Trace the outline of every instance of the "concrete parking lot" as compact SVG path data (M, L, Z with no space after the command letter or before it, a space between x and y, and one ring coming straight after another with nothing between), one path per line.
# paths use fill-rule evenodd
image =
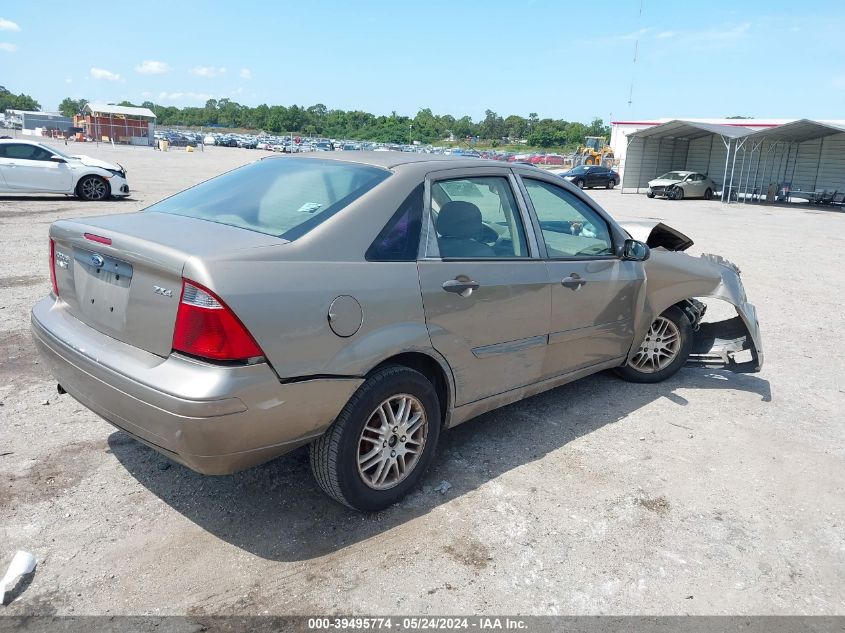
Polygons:
M35 354L29 335L29 309L49 291L47 230L59 218L135 211L180 189L261 156L265 152L213 147L198 153L87 145L68 149L125 165L133 192L130 200L91 204L60 196L0 196L0 566L4 568L17 548L37 555L37 573L2 613L113 614L517 613L526 614L845 614L845 327L843 257L845 250L845 214L804 207L765 207L690 200L675 202L600 190L590 193L619 219L658 218L695 239L691 253L716 252L739 264L750 300L758 306L766 358L762 373L747 375L687 367L665 384L635 386L603 373L483 416L443 435L435 464L419 490L397 506L372 517L349 511L324 496L312 480L305 450L231 477L203 477L171 462L107 424L57 389ZM444 494L436 489L443 480L452 485Z

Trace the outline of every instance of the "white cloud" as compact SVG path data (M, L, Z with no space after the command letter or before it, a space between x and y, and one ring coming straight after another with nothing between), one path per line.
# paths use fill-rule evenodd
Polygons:
M135 67L135 71L141 74L151 75L164 74L170 71L170 67L168 63L159 61L148 60L144 60L141 64Z
M18 24L14 22L4 18L0 17L0 31L9 31L18 32L21 30Z
M752 22L744 22L731 27L713 28L691 33L686 36L689 39L694 41L707 42L737 40L744 38L752 26Z
M109 81L114 82L120 80L120 75L112 72L108 70L100 68L92 67L90 70L90 76L95 79L100 79Z
M193 74L201 77L210 78L216 77L218 74L222 74L226 73L226 67L221 67L217 68L210 66L199 66L193 68L188 71Z
M676 34L672 31L666 31L658 33L657 36L658 39L666 39L671 38Z
M242 68L239 73L241 78L244 79L248 80L252 78L252 73L250 69L248 68Z
M64 80L65 84L70 84L74 81L70 78L67 78Z
M204 93L184 92L160 92L158 96L158 101L181 102L187 101L200 102L204 102L213 98L213 95Z
M13 53L18 50L16 45L12 43L0 42L0 51L3 51Z
M630 41L637 40L643 37L653 29L647 28L642 28L630 33L617 36L611 39Z

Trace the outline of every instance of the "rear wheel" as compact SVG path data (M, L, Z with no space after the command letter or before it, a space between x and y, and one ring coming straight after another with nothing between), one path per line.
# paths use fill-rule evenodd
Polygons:
M399 501L413 489L430 464L435 452L441 424L439 402L433 385L419 372L400 366L388 366L371 375L352 397L329 429L310 446L311 467L318 484L329 496L351 508L362 511L379 511Z
M662 381L674 375L686 363L691 350L693 335L692 325L682 310L673 306L664 312L653 321L638 349L626 365L615 370L618 375L627 381L641 383L654 383Z
M709 188L705 190L704 196L704 200L708 200L712 199L712 195L713 195L712 189Z
M606 184L606 188L608 189L612 189L616 186L616 182L614 178L610 178Z
M92 175L82 177L77 186L77 195L84 200L91 201L99 201L107 199L110 194L110 188L108 182L100 176Z

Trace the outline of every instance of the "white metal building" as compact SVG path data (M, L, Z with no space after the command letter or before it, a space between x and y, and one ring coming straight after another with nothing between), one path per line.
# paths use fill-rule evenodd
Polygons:
M729 124L704 122L700 120L674 120L629 132L625 137L625 164L622 173L622 193L645 192L648 182L663 173L674 170L690 170L707 174L717 183L724 201L764 197L772 184L779 190L822 191L845 191L845 121L812 121L804 119L780 123L769 120L751 126L751 120L728 119Z
M756 131L767 128L776 127L793 121L796 119L736 119L714 118L687 118L678 117L674 118L667 118L611 121L611 136L609 144L614 149L614 157L620 160L619 170L624 170L629 135L642 130L664 124L674 120L681 120L693 123L698 123L711 125L734 126L749 128Z

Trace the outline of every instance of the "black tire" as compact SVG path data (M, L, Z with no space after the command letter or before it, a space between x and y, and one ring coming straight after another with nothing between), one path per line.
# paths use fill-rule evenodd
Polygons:
M585 185L585 181L582 179L577 179L574 184L580 189L584 189Z
M711 200L713 194L712 189L709 188L705 191L704 195L704 199L707 200Z
M441 425L440 407L436 390L429 380L417 371L401 366L388 366L372 374L350 399L329 429L310 446L310 459L312 471L321 489L333 499L353 509L368 512L380 511L398 502L414 488L429 466L435 454ZM382 403L399 394L411 395L421 403L425 414L427 429L422 452L407 476L392 487L380 490L370 487L359 472L358 461L359 439L368 421Z
M680 201L684 199L684 190L680 187L673 188L671 198L674 200Z
M78 182L76 190L78 196L82 199L88 201L100 201L107 200L111 194L109 183L102 177L95 175L86 175Z
M616 185L616 183L615 179L611 178L606 184L606 188L609 189L613 189Z
M651 192L647 192L647 194L646 194L648 198L655 198L655 194Z
M621 367L615 369L615 373L624 380L637 383L655 383L663 381L669 378L679 371L687 361L692 348L693 338L693 332L692 325L686 315L680 308L674 306L663 312L660 316L674 323L678 330L680 337L680 344L675 358L665 367L657 371L648 372L637 369L631 363L627 363Z

